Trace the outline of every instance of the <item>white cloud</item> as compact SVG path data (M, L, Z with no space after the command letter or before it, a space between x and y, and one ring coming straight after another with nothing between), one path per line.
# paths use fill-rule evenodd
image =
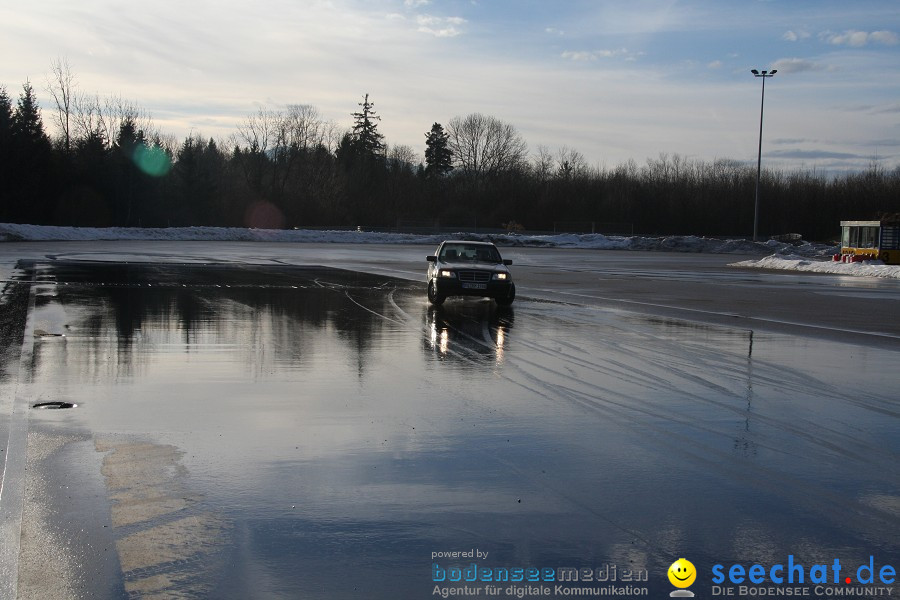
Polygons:
M900 40L897 33L890 31L876 31L869 34L869 40L875 43L886 45L896 45Z
M821 70L825 68L824 66L805 59L795 58L784 58L776 61L772 64L772 68L782 73L798 73L808 71L812 71Z
M405 7L413 9L413 8L417 8L423 6L429 5L431 2L431 0L404 0Z
M717 69L722 67L723 65L722 61L718 60L716 60L709 63L708 63L707 67L711 69Z
M870 43L874 43L884 45L896 45L900 40L897 33L884 30L880 31L868 32L856 30L848 30L842 33L836 33L827 31L820 34L821 39L826 42L833 45L845 45L853 47L861 47Z
M429 15L419 15L416 19L418 26L418 31L439 37L455 37L463 33L458 27L466 23L465 19L458 17L437 17Z
M782 39L792 42L796 42L810 37L810 34L808 32L801 30L796 31L794 30L789 30L783 34Z
M561 55L562 58L568 59L574 61L591 61L603 58L610 58L624 56L628 59L633 59L634 55L624 48L610 50L578 51L564 51Z
M563 58L575 61L580 61L593 60L596 58L591 52L583 51L566 51L561 54Z
M833 45L847 45L855 47L864 46L868 40L868 33L862 31L850 30L840 34L834 34L827 36L826 40Z
M545 29L545 33L549 34L554 35L562 36L565 35L565 32L559 29L553 27L549 27Z

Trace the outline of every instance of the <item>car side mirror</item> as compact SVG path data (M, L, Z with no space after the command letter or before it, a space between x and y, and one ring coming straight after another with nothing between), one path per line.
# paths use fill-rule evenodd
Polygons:
M513 264L513 261L510 259L505 259L501 262L503 262L503 264L508 266Z
M429 262L436 262L437 258L435 255L428 255L427 257L426 255L426 260Z

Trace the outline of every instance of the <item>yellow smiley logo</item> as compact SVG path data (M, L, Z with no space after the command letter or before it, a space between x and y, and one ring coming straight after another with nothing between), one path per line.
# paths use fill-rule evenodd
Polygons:
M695 581L697 572L693 564L684 558L680 558L669 567L667 574L672 585L678 588L687 588Z

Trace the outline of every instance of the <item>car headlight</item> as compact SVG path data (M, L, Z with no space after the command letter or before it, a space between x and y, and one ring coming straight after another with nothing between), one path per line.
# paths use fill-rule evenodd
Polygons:
M503 281L507 281L511 278L510 277L508 273L494 273L492 277L495 280Z
M453 271L445 269L443 269L439 271L439 275L440 277L451 278L455 277L455 273Z

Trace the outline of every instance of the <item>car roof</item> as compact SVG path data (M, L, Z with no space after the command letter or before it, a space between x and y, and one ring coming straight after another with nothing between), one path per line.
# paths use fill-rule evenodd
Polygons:
M441 243L443 244L468 244L473 245L492 246L496 246L491 242L476 241L460 240L446 240Z

